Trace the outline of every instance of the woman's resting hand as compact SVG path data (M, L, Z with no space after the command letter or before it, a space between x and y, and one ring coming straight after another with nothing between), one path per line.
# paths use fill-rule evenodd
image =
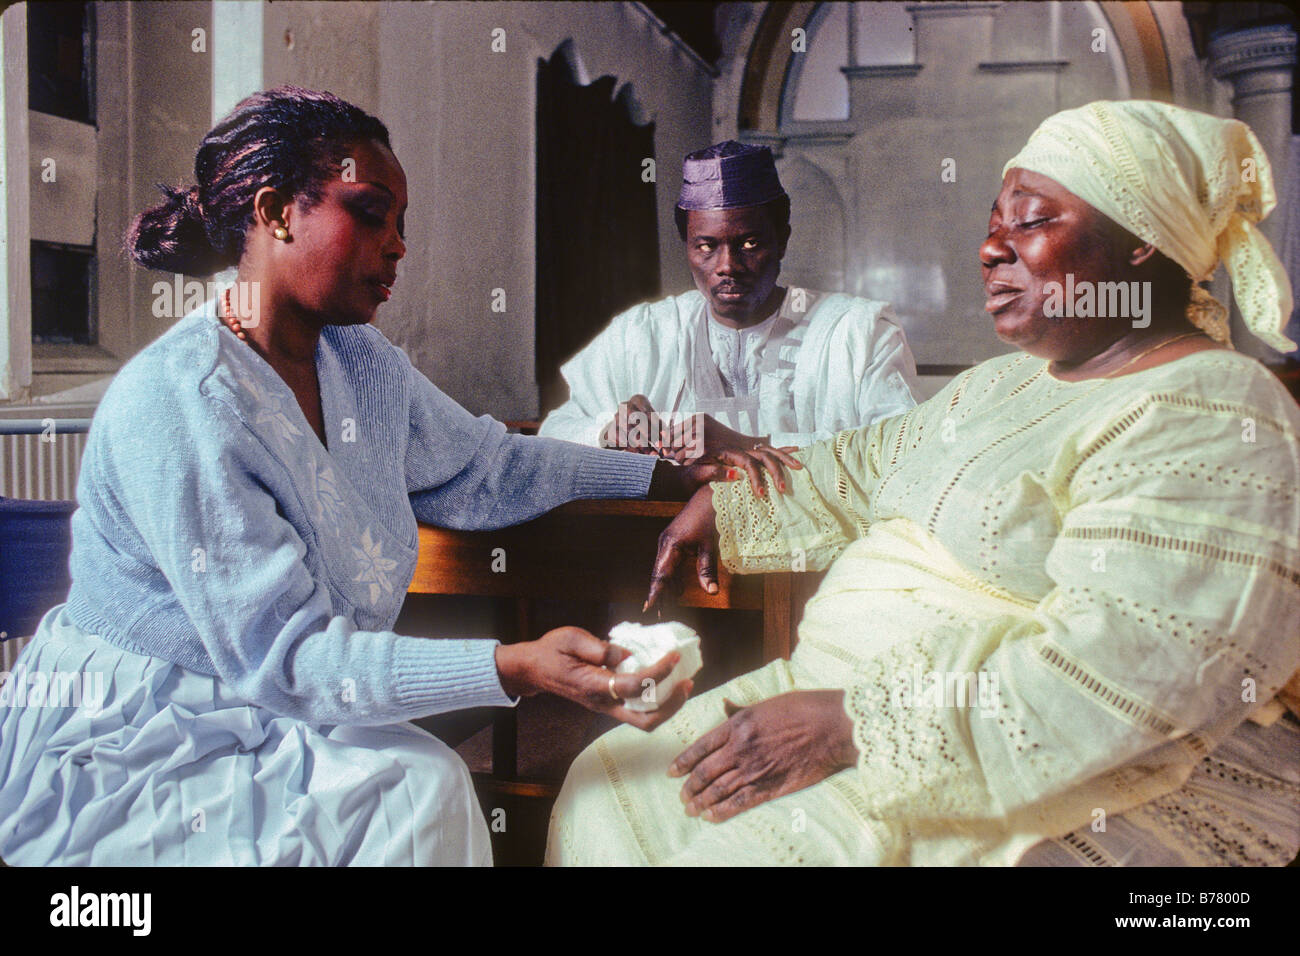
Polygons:
M642 697L644 680L660 682L668 678L681 655L674 651L650 667L634 673L614 675L611 671L631 652L601 640L589 632L577 627L561 627L547 633L538 640L496 647L496 660L503 691L512 696L529 696L542 692L549 692L576 702L593 711L607 714L648 732L671 717L686 700L694 683L689 680L682 681L654 712L630 711L621 701ZM610 676L620 700L616 702L610 694Z
M718 592L716 564L717 538L711 486L705 485L695 492L685 507L660 535L658 542L658 550L652 574L650 590L643 611L647 610L658 602L665 588L672 580L683 555L694 550L696 556L697 571L700 587L710 594Z
M809 787L837 772L857 765L857 750L852 741L853 725L843 707L843 690L819 690L786 693L743 708L724 700L728 719L702 737L675 759L668 772L672 776L688 775L680 794L689 816L701 815L708 822L721 822L763 802Z

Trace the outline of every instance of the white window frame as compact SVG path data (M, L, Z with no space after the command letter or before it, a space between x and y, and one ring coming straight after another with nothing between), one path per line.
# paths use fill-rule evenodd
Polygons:
M0 191L0 300L4 306L4 314L0 316L0 401L22 400L30 391L32 373L31 340L30 188L28 180L28 131L27 7L25 3L9 7L0 17L0 120L0 153L3 157L3 187Z

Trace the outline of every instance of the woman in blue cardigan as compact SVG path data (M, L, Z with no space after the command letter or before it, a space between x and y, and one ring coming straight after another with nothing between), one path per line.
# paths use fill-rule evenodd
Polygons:
M623 707L647 679L667 677L676 655L638 674L612 676L623 653L578 628L560 628L532 642L504 646L490 640L426 640L392 632L417 559L417 520L454 528L487 529L518 523L578 497L684 497L717 468L680 469L652 458L515 435L487 416L475 418L438 390L370 323L391 290L404 249L407 184L382 122L331 95L287 87L249 96L205 137L196 157L196 184L137 217L126 242L135 262L165 272L200 276L238 265L235 287L190 313L121 369L96 413L79 475L68 600L48 612L0 695L0 856L12 864L486 864L492 862L488 833L463 763L444 743L404 721L458 708L511 705L522 695L551 691L649 731L682 705L689 683L649 716Z

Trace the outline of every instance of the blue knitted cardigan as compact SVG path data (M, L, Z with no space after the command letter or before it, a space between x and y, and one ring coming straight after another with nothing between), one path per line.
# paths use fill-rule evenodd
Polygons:
M289 387L266 361L220 323L210 300L140 352L115 377L92 421L78 481L67 613L78 627L123 650L163 658L193 672L217 676L247 701L317 724L384 724L463 707L512 704L499 685L492 640L431 640L392 632L417 560L417 520L455 529L490 529L521 522L575 498L645 496L655 459L514 434L488 416L475 417L442 393L373 325L325 327L315 352L327 440L323 447Z

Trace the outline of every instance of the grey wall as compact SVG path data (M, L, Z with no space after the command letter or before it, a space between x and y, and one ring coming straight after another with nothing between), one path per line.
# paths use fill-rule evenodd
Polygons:
M174 320L153 317L151 287L162 276L127 263L121 241L132 216L162 198L155 184L162 182L175 185L192 183L194 154L202 137L210 127L211 63L208 53L192 50L192 30L203 29L209 41L211 30L209 3L140 2L129 4L97 3L97 111L99 119L98 152L97 241L100 326L100 344L125 361L172 325Z
M534 372L534 127L536 64L569 38L588 82L606 73L632 85L642 117L656 122L662 275L665 293L690 289L690 278L672 220L683 154L710 143L711 78L629 4L616 3L277 3L264 6L265 85L289 82L330 90L373 112L387 123L408 178L411 205L407 217L408 250L392 300L381 308L376 324L442 389L473 411L508 418L533 417L538 411ZM492 312L492 292L504 288L506 312ZM492 52L492 30L505 30L505 52Z

